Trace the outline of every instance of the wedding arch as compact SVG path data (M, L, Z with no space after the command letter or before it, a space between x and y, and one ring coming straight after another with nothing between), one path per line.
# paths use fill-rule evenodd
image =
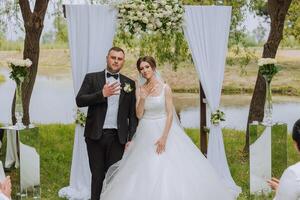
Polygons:
M231 7L225 6L185 6L183 29L190 48L197 73L205 94L208 105L211 113L217 112L220 104L221 92L224 74L231 15ZM68 26L69 43L71 59L74 93L76 95L80 87L86 73L104 70L106 63L106 56L108 49L112 46L116 28L118 22L117 17L118 11L114 8L103 5L70 4L65 6L66 15ZM61 189L58 196L70 199L89 199L90 193L91 174L89 169L87 152L83 134L85 128L77 124L75 131L72 161L69 186ZM218 173L221 178L226 184L237 196L241 191L240 187L236 185L230 173L225 152L221 127L219 123L209 125L210 129L207 158ZM81 110L86 113L86 108Z

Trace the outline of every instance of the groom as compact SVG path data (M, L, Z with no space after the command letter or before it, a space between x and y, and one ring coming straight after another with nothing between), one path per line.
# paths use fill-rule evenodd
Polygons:
M113 47L108 51L107 60L107 67L104 71L86 74L84 80L76 98L77 107L84 107L88 106L88 110L84 134L86 143L89 160L89 164L92 176L91 191L91 200L99 200L102 187L102 183L105 177L105 173L110 166L121 159L126 145L127 147L136 130L137 122L135 108L136 104L135 93L135 82L119 73L125 62L125 55L123 50L118 47Z

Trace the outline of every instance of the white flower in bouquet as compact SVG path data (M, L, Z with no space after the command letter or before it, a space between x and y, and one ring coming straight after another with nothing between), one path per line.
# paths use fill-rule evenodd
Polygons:
M168 5L167 6L166 4L165 9L169 11L172 10L172 6Z
M152 5L154 9L157 9L158 8L158 4L157 3L153 3Z
M145 8L145 7L143 4L139 6L139 8L142 12Z
M271 64L276 64L277 63L276 59L272 58L260 58L258 61L258 66L261 66Z
M164 6L165 5L168 3L164 0L161 0L160 3L160 4Z
M26 67L30 67L32 65L32 61L31 60L27 58L25 61L25 63Z
M173 12L176 12L180 9L179 8L176 4L173 8Z
M140 17L144 16L143 15L143 13L139 11L138 13L137 11L137 16Z
M7 61L9 68L11 68L10 76L8 76L18 84L16 85L20 85L24 80L28 73L28 69L32 64L31 60L27 58L27 59L24 60L20 59L10 59Z
M147 24L147 29L152 30L154 30L154 26L151 24Z
M158 20L155 22L157 27L160 28L162 26L162 22L159 20Z
M31 60L27 58L27 59L24 60L20 59L8 59L8 61L7 62L10 68L13 66L16 67L30 67L32 64Z
M124 9L120 9L120 13L125 13L127 11Z
M158 16L158 18L163 18L164 17L163 13L159 13Z
M131 8L134 9L138 8L137 7L136 4L132 4Z
M149 22L148 18L144 17L143 16L142 21L147 24Z
M147 12L148 13L145 13L146 18L147 17L151 17L151 14Z

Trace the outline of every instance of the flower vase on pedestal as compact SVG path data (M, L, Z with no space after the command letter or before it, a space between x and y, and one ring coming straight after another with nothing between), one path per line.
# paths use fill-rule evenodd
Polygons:
M16 83L16 91L15 108L15 115L17 122L16 120L15 128L20 129L24 129L25 127L22 121L23 115L23 110L22 97L22 93L21 89L22 85L22 82L18 83Z
M266 84L266 99L264 109L264 117L263 124L265 124L267 126L271 126L272 124L272 116L273 108L272 101L272 97L271 82L272 78L266 75L262 76L264 77Z

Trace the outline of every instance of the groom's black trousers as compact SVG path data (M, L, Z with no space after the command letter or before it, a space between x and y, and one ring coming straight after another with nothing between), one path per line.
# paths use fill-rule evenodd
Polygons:
M93 140L85 137L85 142L86 140L90 168L92 176L91 185L91 200L99 200L106 171L111 165L115 163L121 159L124 152L125 145L120 143L116 129L103 129L103 133L102 137L98 140Z

